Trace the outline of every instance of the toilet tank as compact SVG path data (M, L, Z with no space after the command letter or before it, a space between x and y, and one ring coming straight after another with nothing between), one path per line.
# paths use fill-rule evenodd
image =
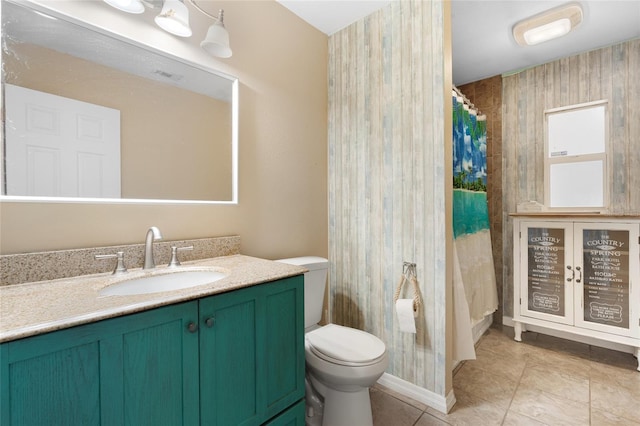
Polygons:
M304 298L305 320L305 329L319 323L321 319L327 278L328 264L328 260L321 257L309 256L299 257L276 260L279 262L304 267L310 271L304 274Z

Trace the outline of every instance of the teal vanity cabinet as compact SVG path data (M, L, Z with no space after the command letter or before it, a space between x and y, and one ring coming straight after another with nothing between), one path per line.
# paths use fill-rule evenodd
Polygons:
M304 405L300 406L304 393L304 345L303 278L298 276L208 297L0 344L0 425L217 425L221 426L236 425L304 425Z
M304 322L303 277L299 276L266 285L261 285L200 300L200 318L202 326L200 333L200 409L202 425L251 425L262 424L304 397ZM304 417L299 425L304 425Z
M198 394L198 335L188 332L188 324L197 319L198 301L151 310L143 313L102 321L2 344L0 348L1 367L0 374L0 421L2 425L116 425L152 423L163 424L197 424Z
M304 399L298 402L294 405L264 425L267 426L305 426L305 403Z

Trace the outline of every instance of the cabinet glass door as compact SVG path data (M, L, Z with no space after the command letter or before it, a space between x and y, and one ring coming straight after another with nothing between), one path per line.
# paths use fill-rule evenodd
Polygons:
M638 315L639 306L637 289L633 292L633 280L638 278L638 225L630 224L618 224L576 223L574 229L576 254L574 260L576 267L581 273L576 280L576 326L627 336L638 336Z
M521 225L520 234L520 240L522 261L521 276L521 315L569 325L573 325L573 285L574 273L571 256L573 243L572 225L560 222L525 222Z

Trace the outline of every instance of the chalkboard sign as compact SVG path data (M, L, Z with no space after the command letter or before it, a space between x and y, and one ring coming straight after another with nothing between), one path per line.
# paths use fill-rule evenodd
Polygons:
M629 232L622 230L583 230L584 300L584 321L609 325L624 328L629 328Z
M565 240L564 229L546 228L528 228L528 310L560 316L565 316L564 270L565 258Z

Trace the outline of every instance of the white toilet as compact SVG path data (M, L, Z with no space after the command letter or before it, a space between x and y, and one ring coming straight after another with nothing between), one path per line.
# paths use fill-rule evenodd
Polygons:
M310 271L304 274L306 384L306 424L313 426L372 426L372 415L369 394L369 389L381 376L389 365L385 344L375 336L360 330L333 324L322 326L317 325L321 318L328 267L328 260L320 257L310 256L277 260L281 262L304 267Z

